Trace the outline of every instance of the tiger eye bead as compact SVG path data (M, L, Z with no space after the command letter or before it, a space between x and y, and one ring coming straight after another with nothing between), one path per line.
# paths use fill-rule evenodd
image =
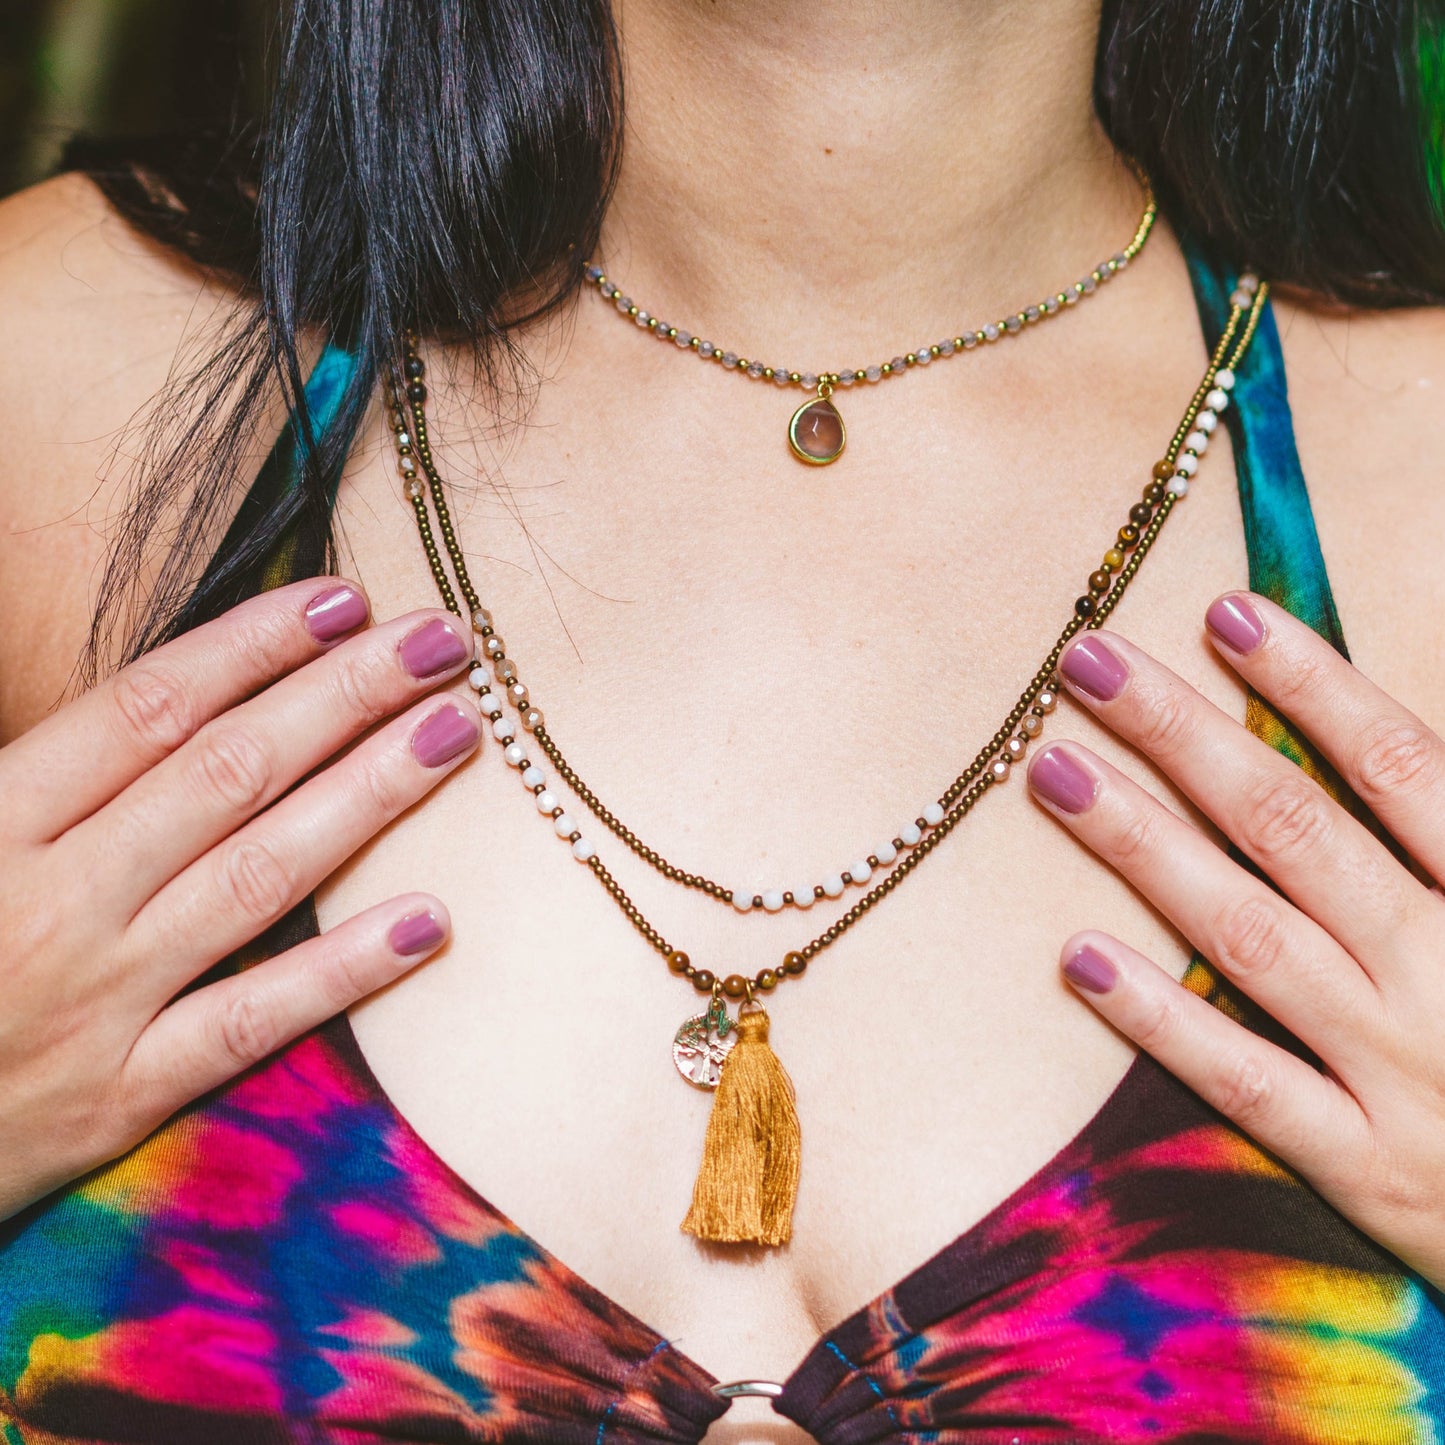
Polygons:
M425 367L420 358L412 356L405 362L405 373L409 380L421 380L425 373Z
M1161 459L1154 464L1152 470L1153 477L1160 482L1165 481L1173 475L1174 467L1167 459Z
M1139 528L1131 524L1126 524L1120 528L1117 535L1120 546L1126 548L1134 546L1139 540Z
M711 993L715 982L715 976L710 970L697 970L692 976L692 981L696 990L701 993Z
M1108 590L1110 583L1110 577L1106 571L1098 570L1089 575L1088 584L1091 594L1101 595Z
M1078 598L1074 605L1074 610L1079 617L1086 620L1094 616L1097 611L1097 603L1093 597L1085 595Z
M773 990L776 986L778 981L778 974L773 969L764 969L759 972L754 981L756 987L760 990L766 992Z
M806 971L809 961L798 952L794 951L785 954L782 971L791 976L800 976Z
M1152 508L1142 501L1132 506L1129 513L1130 521L1141 527L1148 524L1152 517Z
M686 974L690 966L689 956L681 950L672 950L667 956L667 963L671 972L681 975Z
M1111 548L1104 554L1103 564L1106 569L1117 571L1121 569L1125 563L1124 553L1119 548Z
M1165 494L1165 486L1158 482L1151 482L1145 489L1143 493L1144 502L1156 507L1162 501Z
M744 997L748 990L748 981L738 973L727 977L724 981L722 987L725 994L730 998L736 999Z
M413 381L406 388L407 397L412 402L419 405L425 402L427 398L427 389L421 381Z

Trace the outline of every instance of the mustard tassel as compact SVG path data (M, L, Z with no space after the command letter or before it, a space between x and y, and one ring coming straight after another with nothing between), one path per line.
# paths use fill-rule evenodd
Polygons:
M774 1246L788 1243L800 1169L800 1130L791 1082L768 1042L769 1020L765 1009L740 1012L735 1024L739 1038L724 1062L707 1127L702 1160L690 1209L680 1228L704 1240L733 1243L750 1242Z

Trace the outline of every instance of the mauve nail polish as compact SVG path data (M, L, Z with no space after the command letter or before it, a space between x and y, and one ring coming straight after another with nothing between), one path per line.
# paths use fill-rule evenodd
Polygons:
M399 955L406 956L427 951L436 946L444 937L445 930L432 911L428 910L407 915L394 924L388 934L388 942L393 951Z
M312 600L305 610L305 624L311 636L319 643L332 643L354 631L365 623L368 617L368 606L364 597L351 587L342 585L322 592Z
M1063 972L1073 984L1092 993L1101 994L1109 992L1117 981L1117 972L1111 961L1100 952L1085 943L1064 962Z
M1091 697L1103 701L1113 700L1121 693L1129 678L1129 669L1122 659L1109 648L1102 638L1084 637L1073 642L1061 658L1060 671L1066 679Z
M1206 612L1206 624L1210 631L1233 651L1245 655L1251 653L1263 642L1265 635L1264 624L1253 608L1240 597L1228 596L1214 601Z
M423 766L431 768L439 767L459 756L474 746L480 735L478 724L453 704L441 708L421 723L414 734L411 745L414 755Z
M1096 791L1096 779L1059 746L1051 746L1038 755L1028 772L1028 784L1045 799L1069 814L1080 814L1092 805Z
M435 618L405 636L399 646L399 652L403 666L409 674L418 679L424 679L454 667L469 657L471 649L445 621Z

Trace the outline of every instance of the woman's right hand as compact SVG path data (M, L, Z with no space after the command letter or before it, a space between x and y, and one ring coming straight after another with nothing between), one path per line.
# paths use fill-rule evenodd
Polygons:
M470 698L422 696L467 666L474 645L465 624L444 610L421 611L371 628L360 588L336 579L313 578L258 595L125 667L0 750L0 1219L140 1142L179 1108L406 971L444 941L450 920L437 898L415 892L391 899L238 974L177 995L214 963L261 933L473 751L482 721Z

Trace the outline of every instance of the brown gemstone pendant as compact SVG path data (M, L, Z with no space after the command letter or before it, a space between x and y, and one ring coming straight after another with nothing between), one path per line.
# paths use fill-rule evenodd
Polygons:
M788 430L789 445L797 459L812 465L828 465L842 454L846 444L846 432L841 415L830 399L832 388L830 382L819 382L817 398L803 404L793 413Z

